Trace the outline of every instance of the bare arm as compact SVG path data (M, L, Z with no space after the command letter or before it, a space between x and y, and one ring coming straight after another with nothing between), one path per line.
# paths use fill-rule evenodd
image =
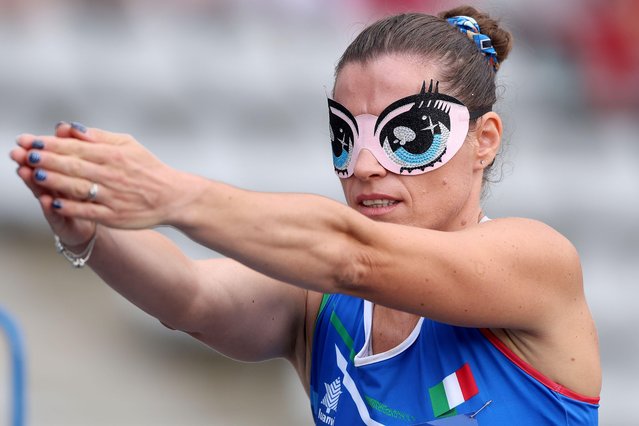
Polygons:
M99 225L96 246L88 263L109 285L132 302L170 327L185 331L228 356L247 361L253 361L276 357L286 357L301 367L304 357L304 319L306 291L280 282L250 269L230 259L195 261L188 258L169 240L157 232L148 230L118 230ZM60 236L64 244L80 252L96 227L91 221L58 215L51 205L55 192L39 184L33 179L34 169L28 164L26 147L18 147L10 154L19 166L18 174L40 202L42 210L53 231Z
M453 324L480 327L496 327L535 331L546 329L570 308L584 303L580 263L575 249L565 238L544 224L526 219L499 219L458 232L442 232L373 221L336 202L315 196L299 194L267 194L244 191L213 182L202 182L203 194L189 211L193 214L174 223L195 239L241 261L256 270L307 289L321 292L350 294L393 308ZM289 264L304 265L304 269L290 268Z
M297 340L302 330L305 301L305 291L279 282L249 269L231 259L215 259L196 261L189 259L170 241L159 233L152 231L113 230L100 227L99 241L89 263L93 270L109 285L133 303L171 328L185 331L227 356L246 361L255 361L278 357L295 359Z
M343 205L321 197L298 194L270 194L250 192L176 171L161 163L130 137L91 129L105 143L91 144L55 139L45 140L51 151L44 153L41 164L51 170L50 177L40 185L65 194L85 194L91 181L100 183L101 194L96 203L80 202L68 197L57 212L60 216L90 219L115 227L142 228L167 223L179 228L193 239L244 264L255 271L301 288L321 292L352 294L397 309L460 325L512 328L534 331L545 328L572 301L583 302L580 267L575 251L565 239L544 225L521 219L502 219L457 232L441 232L372 221Z

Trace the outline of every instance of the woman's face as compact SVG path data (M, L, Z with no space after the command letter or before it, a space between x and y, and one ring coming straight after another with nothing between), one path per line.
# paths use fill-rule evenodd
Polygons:
M455 230L477 221L480 214L479 198L481 190L482 173L476 154L472 133L454 157L442 167L432 171L414 176L394 174L383 168L369 151L362 150L355 164L353 175L341 180L347 203L362 214L376 220L442 230ZM419 93L423 82L438 79L437 65L430 65L406 55L386 55L367 63L357 62L346 63L337 77L334 90L334 100L345 106L354 116L362 114L378 115L395 100ZM440 93L446 93L446 87L440 84Z

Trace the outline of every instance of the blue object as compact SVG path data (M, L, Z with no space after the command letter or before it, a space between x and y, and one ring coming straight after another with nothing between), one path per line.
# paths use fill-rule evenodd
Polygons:
M87 131L87 127L81 123L73 121L73 122L70 123L72 128L82 133L86 133Z
M39 153L34 151L29 154L28 159L30 163L34 164L39 162L41 158Z
M25 423L25 370L24 353L20 331L15 321L0 307L0 328L4 329L7 339L9 348L12 367L12 389L13 401L11 426L23 426Z
M31 147L33 149L44 149L44 142L38 139L37 139L33 141Z
M580 396L545 377L511 351L489 330L461 327L440 323L428 318L421 318L410 335L398 346L382 353L371 354L371 338L373 327L373 306L370 302L346 295L332 294L324 298L317 320L314 336L310 377L310 396L313 415L317 424L395 426L416 425L460 426L465 425L494 426L585 425L594 426L598 424L598 399ZM472 374L465 376L467 386L469 375L477 388L477 394L466 387L468 396L462 401L459 397L449 411L438 415L438 406L431 393L445 379L466 365Z
M497 53L492 44L492 40L486 35L481 33L480 27L474 18L466 16L456 16L447 19L448 23L455 27L475 43L478 48L488 59L496 72L499 68L499 63Z
M37 169L35 173L35 178L36 180L41 182L47 179L47 174L44 170L40 169Z

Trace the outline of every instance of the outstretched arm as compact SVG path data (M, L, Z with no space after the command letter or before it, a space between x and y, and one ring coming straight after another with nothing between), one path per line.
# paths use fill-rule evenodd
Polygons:
M218 259L195 261L188 258L169 240L157 232L149 230L119 230L101 224L97 229L97 243L88 264L112 287L132 302L170 327L185 331L226 355L242 360L253 361L285 356L297 365L304 361L304 317L306 302L306 291L280 282L250 269L231 259ZM36 162L28 160L28 148L32 148L32 140L24 145L14 149L10 155L19 165L18 174L40 202L42 210L52 229L72 251L81 252L97 228L92 221L61 215L52 207L52 202L57 193L35 179L34 163L42 164L49 153L38 144L30 152L37 152L41 159ZM49 177L56 173L47 168Z
M170 328L187 332L225 355L244 361L255 361L284 356L293 361L298 361L297 344L303 345L303 332L306 291L287 285L252 270L231 259L214 259L195 261L188 258L167 238L154 231L117 230L98 227L99 239L89 264L103 280L129 300Z
M177 171L160 162L131 137L90 129L87 134L75 135L95 142L84 144L72 139L46 138L40 165L49 171L49 176L39 184L49 190L67 194L57 211L60 216L94 220L111 227L142 228L163 224L176 226L193 239L244 264L255 271L301 288L321 292L352 294L397 309L460 325L511 328L531 331L548 330L550 323L573 305L577 310L583 303L580 268L575 250L563 237L542 224L522 219L502 219L457 232L441 232L373 221L345 206L322 197L300 194L269 194L246 191ZM76 200L88 192L91 182L99 183L101 193L93 203ZM24 136L22 144L29 144L30 137Z

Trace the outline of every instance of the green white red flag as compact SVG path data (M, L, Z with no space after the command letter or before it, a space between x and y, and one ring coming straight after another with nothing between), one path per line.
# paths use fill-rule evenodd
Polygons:
M429 392L434 415L438 417L448 412L479 393L479 391L475 382L472 372L468 363L466 363L459 369L453 373L445 377L443 381L434 386L429 388Z

